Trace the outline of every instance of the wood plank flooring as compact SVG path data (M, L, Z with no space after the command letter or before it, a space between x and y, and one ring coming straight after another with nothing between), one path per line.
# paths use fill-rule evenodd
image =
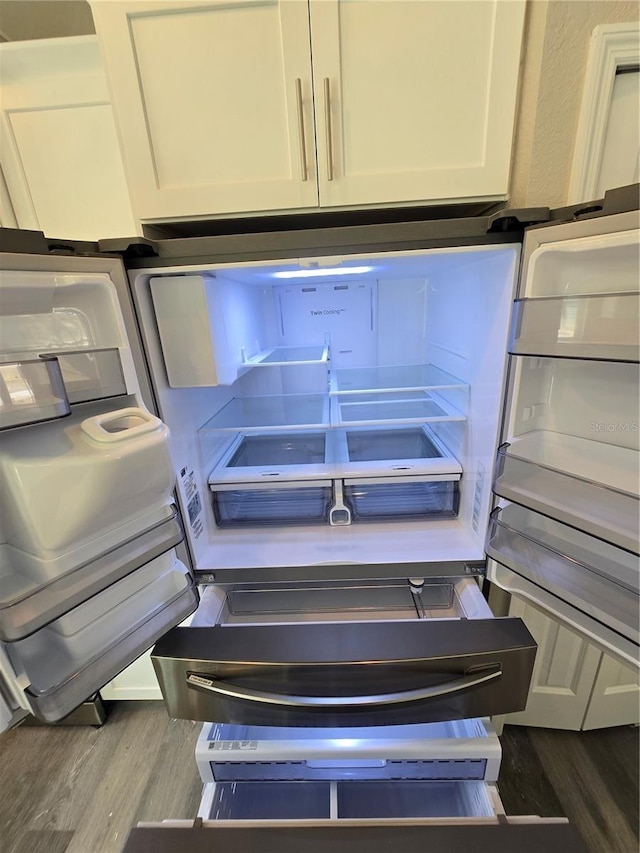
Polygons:
M0 736L0 853L120 853L130 828L139 821L195 817L202 789L193 754L200 724L169 719L161 702L120 702L113 707L106 725L99 729L88 728L22 727ZM506 726L502 740L504 753L499 788L508 814L533 814L569 817L593 853L638 853L638 730L627 727L583 734Z

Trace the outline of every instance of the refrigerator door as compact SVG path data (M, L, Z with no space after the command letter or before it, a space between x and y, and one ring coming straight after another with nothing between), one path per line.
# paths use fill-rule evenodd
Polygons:
M493 492L499 500L490 521L486 550L490 558L486 577L503 589L531 603L625 661L638 665L640 468L638 412L638 331L640 324L639 214L637 210L562 224L529 228L524 241L523 265L510 346L510 373L500 447L494 472Z
M122 263L114 258L5 253L0 256L0 418L4 425L0 460L0 732L29 712L49 723L60 720L145 651L169 629L183 621L198 605L192 576L175 551L184 539L182 522L174 503L174 470L169 451L169 429L149 411L153 405Z

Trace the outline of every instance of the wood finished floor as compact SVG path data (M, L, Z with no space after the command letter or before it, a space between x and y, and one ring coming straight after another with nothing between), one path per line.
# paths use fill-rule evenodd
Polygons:
M0 853L120 853L130 828L139 821L195 817L202 789L193 753L200 724L169 719L161 702L116 704L103 728L18 728L0 737ZM503 736L503 758L499 789L508 814L533 814L568 817L584 839L591 853L638 853L638 729L624 728L582 733L507 727Z

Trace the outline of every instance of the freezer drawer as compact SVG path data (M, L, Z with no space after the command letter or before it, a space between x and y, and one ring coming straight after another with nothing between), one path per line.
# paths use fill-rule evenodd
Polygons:
M475 782L433 782L411 781L375 782L348 781L344 782L266 782L214 783L205 787L200 816L207 820L248 822L267 821L311 820L324 822L345 820L449 818L453 819L490 818L495 816L495 809L488 786Z
M390 727L344 728L335 729L266 727L205 723L196 744L196 760L203 782L290 781L377 781L405 780L440 781L497 781L501 756L499 739L488 720L473 719Z
M380 604L355 620L352 613L367 600L349 592L353 605L341 610L336 600L324 612L311 589L307 590L308 609L299 616L274 602L236 622L221 625L172 629L155 647L152 657L168 710L172 717L253 726L380 726L456 720L507 712L525 707L536 645L520 618L486 619L487 609L477 618L459 619L465 613L451 607L439 610L417 603L407 584L404 599L396 586L392 589L388 616ZM460 583L470 599L471 585L484 603L475 582L465 579Z
M563 820L526 817L498 821L496 817L489 823L486 819L448 820L385 824L379 821L368 821L366 825L354 822L320 826L278 823L274 826L241 826L217 825L213 822L172 821L161 824L140 824L131 831L123 853L207 853L218 849L230 853L278 853L307 850L316 853L352 853L362 851L369 853L388 853L393 850L400 850L404 853L426 853L431 850L440 853L539 853L586 853L586 848L575 831Z

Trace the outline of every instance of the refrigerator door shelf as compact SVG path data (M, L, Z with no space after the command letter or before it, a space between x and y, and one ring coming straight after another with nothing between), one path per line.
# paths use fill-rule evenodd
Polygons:
M154 643L168 628L192 613L197 604L197 596L190 577L171 552L158 558L30 636L9 644L5 647L15 671L24 685L26 705L36 717L47 722L57 721L68 714L88 696L100 688Z
M604 294L568 295L516 300L513 333L509 351L515 355L574 358L578 359L638 362L640 358L639 322L640 310L640 294L631 292L616 292Z
M524 579L563 601L592 620L596 629L598 624L618 634L635 648L636 664L639 641L639 582L637 558L629 553L537 513L516 505L508 505L493 511L487 544L487 553L498 563L513 571Z
M58 360L69 403L73 404L127 395L127 388L118 348L105 348L68 351L59 351L41 355L41 358L54 357Z
M203 782L286 781L386 780L397 779L457 781L472 780L497 781L502 751L499 740L489 720L472 720L390 727L344 728L329 731L316 728L291 730L277 727L254 727L204 723L196 748L196 759Z
M59 361L55 357L40 358L28 357L17 359L13 356L0 358L0 430L13 428L51 420L69 415L70 409Z
M538 511L629 551L637 553L640 533L639 522L640 499L637 493L640 458L636 450L547 431L536 431L499 447L493 489L498 496Z
M475 581L465 577L454 584L455 597L449 606L439 590L435 600L429 584L422 602L419 579L415 579L415 593L410 584L394 584L332 585L322 591L311 585L294 589L244 591L240 609L209 595L194 618L195 627L174 629L157 644L151 656L169 712L174 717L233 724L309 727L400 725L487 716L525 705L536 645L520 619L493 619ZM264 594L266 601L247 601Z
M183 534L176 508L171 506L169 516L93 559L58 575L53 573L48 577L39 573L37 565L11 566L12 553L8 552L0 570L0 639L11 642L25 637L57 619L72 609L171 549L182 541Z

